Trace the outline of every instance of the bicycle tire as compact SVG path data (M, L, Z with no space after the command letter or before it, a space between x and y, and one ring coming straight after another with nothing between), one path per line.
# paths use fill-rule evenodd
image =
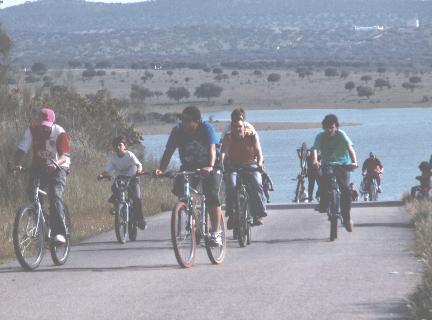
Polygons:
M32 205L18 209L15 219L13 229L13 242L15 254L20 265L26 270L30 271L35 269L41 264L45 249L45 240L46 228L42 219L39 219L39 224L37 217L37 209ZM25 252L31 243L35 243L35 252L34 256L27 258ZM24 248L24 241L29 244ZM24 231L24 236L22 236L20 231ZM28 242L27 239L31 239Z
M226 252L226 231L224 219L223 214L221 216L220 222L220 226L219 226L221 234L222 241L222 245L217 247L213 246L208 242L210 241L206 241L206 248L207 254L212 264L220 264L223 262ZM206 214L206 229L207 227L206 233L209 234L209 232L212 228L209 213L208 211Z
M336 191L333 191L330 196L330 201L329 205L330 213L330 241L334 241L337 237L337 231L338 217L337 210L338 212L337 203L337 196L338 196Z
M64 212L65 220L63 221L66 232L66 237L65 235L66 243L61 246L56 246L52 240L50 244L50 249L51 257L53 261L56 266L60 266L65 264L68 258L70 252L71 238L71 224L70 215L67 206L63 203Z
M246 189L245 191L244 189L237 192L236 210L238 219L237 232L238 237L237 238L240 247L245 247L247 244L248 220L247 222L248 210L247 200L248 200Z
M173 207L171 218L171 237L176 259L179 265L183 268L188 268L194 265L196 258L196 238L195 234L196 230L194 216L188 213L187 206L184 202L179 202Z
M126 204L122 202L116 205L115 216L115 232L118 242L123 244L126 243L128 235L128 224L126 220L128 212L127 211L128 209Z
M136 224L134 220L135 219L130 219L129 223L128 224L128 230L129 240L132 241L136 241L137 237L138 229Z
M376 179L373 179L370 188L370 199L373 201L377 201L378 199L378 188Z
M300 202L300 198L301 186L302 183L300 179L298 179L297 185L295 193L295 197L294 201L295 203L299 203Z

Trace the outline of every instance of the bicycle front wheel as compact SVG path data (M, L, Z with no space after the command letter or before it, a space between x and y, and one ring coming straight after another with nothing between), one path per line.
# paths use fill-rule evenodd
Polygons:
M338 215L337 216L338 208L338 198L337 200L338 195L336 191L331 192L329 207L330 211L330 241L334 241L337 237L337 233Z
M127 204L122 202L123 203L119 203L116 207L115 216L115 231L116 237L118 241L119 242L123 244L126 243L128 234L128 209Z
M207 254L210 260L214 264L220 264L223 262L226 252L226 231L223 214L222 214L220 219L220 223L219 228L221 239L221 245L214 246L208 241L206 241L206 248ZM209 231L218 229L217 226L212 226L210 216L208 211L206 214L206 233L209 234Z
M65 264L68 258L70 250L71 234L71 222L69 212L66 206L63 203L64 213L64 218L63 223L64 223L66 243L60 246L51 241L50 247L50 251L52 259L55 265L59 266Z
M196 257L196 251L195 220L192 214L188 210L186 204L183 202L178 202L172 210L171 221L171 237L176 259L179 265L184 268L188 268L194 265Z
M27 270L33 270L39 266L42 260L44 254L45 230L44 222L41 216L38 215L38 210L33 206L30 206L19 209L16 215L13 230L13 241L15 254L20 265ZM42 215L41 211L39 215Z

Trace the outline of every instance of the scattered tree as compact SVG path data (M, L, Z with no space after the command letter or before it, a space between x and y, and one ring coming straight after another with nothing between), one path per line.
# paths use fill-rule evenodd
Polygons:
M365 82L366 84L373 79L372 78L370 75L363 75L360 79L360 80Z
M345 70L341 72L340 77L340 78L344 79L348 78L349 74L349 72Z
M386 72L386 68L384 67L378 67L377 69L377 73L382 74Z
M231 73L232 76L238 76L239 74L239 72L235 70L234 69Z
M333 77L338 76L338 72L336 68L326 68L324 72L324 75L327 77Z
M136 84L134 84L131 86L131 90L130 97L131 101L134 102L144 103L146 98L150 98L153 97L154 93L149 89Z
M36 74L37 75L41 76L45 74L47 70L47 69L46 65L40 62L37 62L33 64L31 68L32 72Z
M198 98L207 98L209 102L211 98L220 96L223 90L223 88L212 83L204 83L197 87L196 87L194 95Z
M213 68L213 72L212 70L213 73L218 75L223 73L223 70L221 68L217 67Z
M402 85L403 88L407 90L411 90L409 91L413 92L416 86L416 85L410 82L404 82Z
M272 73L267 77L267 81L270 83L275 83L279 81L280 81L281 77L280 74L276 73Z
M391 87L389 81L381 78L379 78L375 80L375 82L374 86L377 88L383 89L381 88L385 87L389 88Z
M262 76L262 72L259 70L254 70L253 75L258 76Z
M177 103L180 103L180 100L186 98L186 99L190 97L190 94L188 90L184 87L170 87L166 94L170 99L173 99L177 101Z
M350 91L351 93L352 89L356 88L355 87L355 83L352 81L350 81L345 84L345 89Z
M374 93L373 89L371 87L365 86L358 86L357 88L357 92L359 97L367 97L368 100Z
M409 82L415 85L421 82L421 77L417 76L413 76L409 78Z
M68 66L71 68L80 68L82 66L82 62L81 62L77 60L71 60L69 61L68 62Z

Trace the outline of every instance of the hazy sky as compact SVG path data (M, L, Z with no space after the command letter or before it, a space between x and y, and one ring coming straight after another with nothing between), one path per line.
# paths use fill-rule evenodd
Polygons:
M3 2L4 3L0 4L0 8L3 8L16 5L22 4L28 1L30 1L28 0L3 0ZM92 2L100 2L121 3L125 3L142 2L146 0L87 0L85 1ZM34 0L30 0L31 1L36 1Z

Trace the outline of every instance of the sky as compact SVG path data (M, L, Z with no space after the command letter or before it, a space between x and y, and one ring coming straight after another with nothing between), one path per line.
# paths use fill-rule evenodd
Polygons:
M1 9L12 6L22 4L30 0L0 0L1 3L1 1L4 2L0 4L0 9ZM87 0L85 1L92 2L104 2L109 3L127 3L142 2L146 0ZM30 1L34 1L36 0L32 0Z

